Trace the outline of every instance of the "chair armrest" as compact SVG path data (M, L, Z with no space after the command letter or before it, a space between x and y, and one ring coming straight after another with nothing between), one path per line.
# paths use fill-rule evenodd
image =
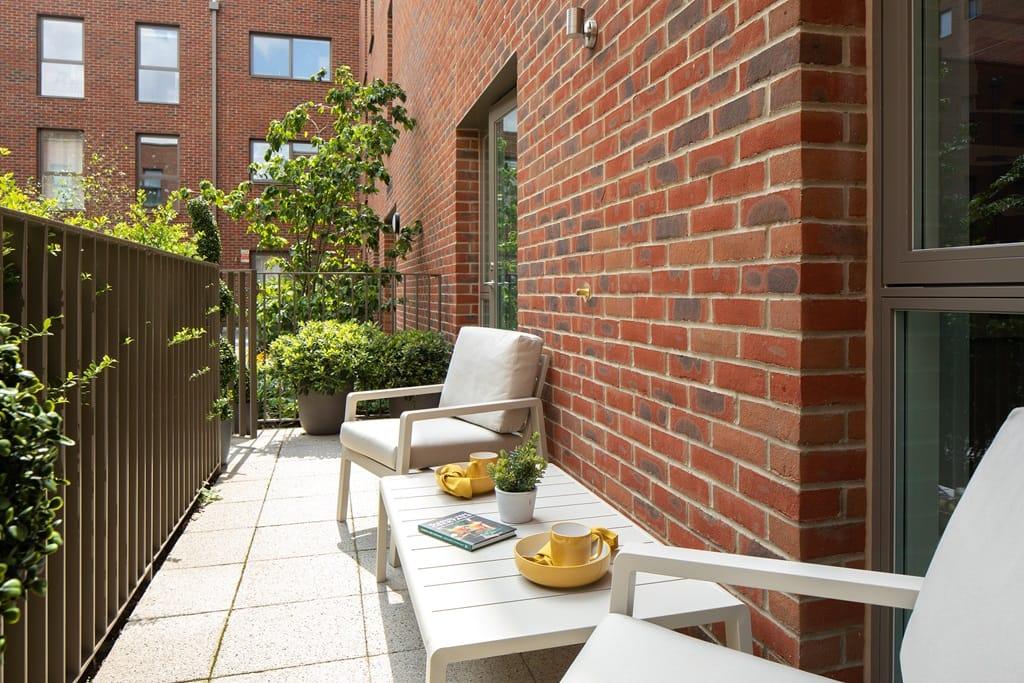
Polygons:
M542 402L540 398L534 397L514 399L417 410L403 412L399 422L397 464L397 472L402 475L408 471L408 463L410 458L412 429L414 422L427 420L470 415L505 410L528 409L535 412L542 411Z
M439 393L443 390L443 384L409 387L362 391L349 393L346 400L346 420L355 419L357 404L363 401L406 397Z
M714 582L728 585L750 587L867 604L908 609L914 606L923 581L920 577L865 570L673 547L633 544L624 546L614 560L610 612L632 615L637 571L641 572Z

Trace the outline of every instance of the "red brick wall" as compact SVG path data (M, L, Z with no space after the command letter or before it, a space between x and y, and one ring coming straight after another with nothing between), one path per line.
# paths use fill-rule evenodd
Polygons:
M459 122L512 54L518 68L520 327L542 335L554 360L546 400L550 450L560 463L661 538L676 544L860 566L865 548L865 150L867 141L864 3L821 0L660 0L630 3L592 0L585 5L601 26L596 51L562 36L564 3L394 0L394 78L410 92L408 104L420 127L402 138L392 158L393 188L373 200L383 213L396 205L405 220L423 219L426 232L405 270L442 272L446 279L446 331L476 321L479 248L479 139L475 131L458 130ZM758 652L849 681L862 676L863 609L857 606L745 590L751 604ZM378 27L368 77L382 76ZM587 304L572 292L586 282L595 292Z
M181 185L194 188L211 176L211 21L207 3L156 3L131 0L90 0L84 3L67 0L33 0L18 3L0 2L0 23L4 28L4 39L0 45L0 86L4 94L0 107L0 144L13 152L2 164L23 179L38 176L36 130L43 128L84 130L88 150L101 153L112 168L124 173L125 182L134 187L136 175L136 137L138 133L178 135ZM219 13L219 58L218 183L228 189L247 177L250 138L263 138L268 122L302 101L319 96L328 86L297 81L253 78L249 69L249 33L254 31L331 38L333 66L359 62L358 1L285 0L270 13L262 4L225 0ZM84 18L85 100L38 97L37 24L39 15ZM136 23L166 24L179 26L180 105L138 103L135 96ZM255 245L254 237L244 234L244 227L222 220L225 266L237 266L241 249Z

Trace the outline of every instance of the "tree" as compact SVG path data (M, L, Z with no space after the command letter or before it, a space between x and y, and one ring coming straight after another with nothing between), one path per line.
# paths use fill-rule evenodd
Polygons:
M305 101L271 124L266 137L270 147L263 161L254 163L251 169L269 182L256 197L251 196L252 183L245 181L227 195L219 192L206 183L201 187L206 195L214 198L233 218L246 220L259 238L261 248L276 249L290 247L291 256L284 264L285 271L307 273L365 269L381 246L381 235L392 234L394 239L382 255L389 260L405 257L422 228L418 221L396 231L367 205L366 198L391 181L384 163L403 131L413 130L415 123L403 105L406 95L399 85L376 80L365 86L356 81L348 67L339 67L335 73L334 83L321 102ZM282 156L282 149L295 140L313 145L314 154Z

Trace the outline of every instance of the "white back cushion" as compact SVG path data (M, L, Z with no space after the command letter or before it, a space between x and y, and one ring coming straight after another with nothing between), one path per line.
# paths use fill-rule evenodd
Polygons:
M519 332L478 327L462 327L457 338L438 407L444 407L530 397L534 394L539 368L543 341L537 336ZM522 429L529 412L525 410L501 411L466 416L461 419L500 433L510 433Z
M910 683L973 681L992 683L1024 680L1024 634L1021 611L1024 606L1024 409L1018 408L1007 418L970 481L939 542L908 625L900 657L904 680Z

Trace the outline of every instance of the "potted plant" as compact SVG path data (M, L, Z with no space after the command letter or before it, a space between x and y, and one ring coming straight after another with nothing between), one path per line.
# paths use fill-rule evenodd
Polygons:
M304 430L311 435L337 434L344 418L345 400L369 361L371 344L380 331L374 325L328 320L304 322L295 334L282 335L272 342L268 350L268 371L284 385L294 387L298 401L299 421Z
M236 388L238 381L238 361L233 347L227 340L221 339L219 343L220 390L218 398L213 402L209 418L218 420L220 424L220 437L222 464L226 464L230 453L230 446L233 429L234 408L236 396Z
M500 520L508 524L524 523L532 520L536 501L536 485L544 475L548 463L537 449L540 434L536 433L516 448L508 452L502 450L496 463L488 465L488 473L494 481Z
M391 335L381 335L373 354L373 364L377 375L367 382L375 388L397 388L436 384L444 381L453 347L440 333L411 329L398 332ZM439 394L416 396L389 399L389 412L392 417L399 417L403 411L438 407Z

